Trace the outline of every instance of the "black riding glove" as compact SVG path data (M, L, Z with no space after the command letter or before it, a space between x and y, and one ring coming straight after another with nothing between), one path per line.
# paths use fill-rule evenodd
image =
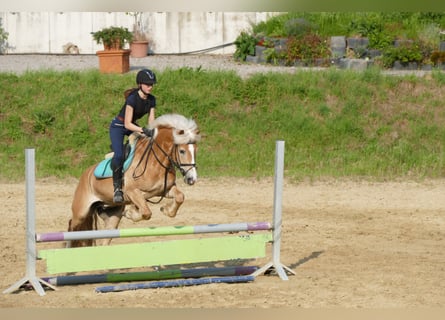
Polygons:
M152 137L153 133L153 129L148 129L150 128L143 127L142 129L144 134L148 137Z

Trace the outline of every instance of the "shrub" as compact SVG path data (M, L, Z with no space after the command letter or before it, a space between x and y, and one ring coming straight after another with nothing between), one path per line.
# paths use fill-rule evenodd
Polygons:
M286 32L284 26L285 22L288 18L287 15L280 15L271 18L266 21L263 21L257 24L252 26L252 33L258 35L273 37L281 37L286 36Z
M255 37L244 31L237 37L235 41L236 49L234 55L235 58L244 61L246 60L247 55L254 55L255 53L255 47L257 40Z
M431 60L435 66L436 65L445 64L445 52L443 51L433 51L431 55Z
M279 62L280 61L286 60L286 56L287 57L285 52L279 52L273 47L267 47L263 52L264 56L266 61L275 65L277 65Z
M290 37L288 40L287 45L286 64L293 64L297 60L302 60L303 62L310 63L314 62L315 59L324 58L328 58L330 55L330 51L328 41L317 35L312 33L310 33L300 37Z
M419 63L422 62L423 58L422 52L418 42L413 42L412 44L408 43L403 44L397 47L390 47L385 50L383 54L383 66L389 68L393 66L395 61L399 61L404 65L405 65L411 62L415 62Z
M296 19L291 19L285 22L284 29L285 27L286 35L289 37L300 37L305 35L311 33L314 28L313 27L310 22L304 19L300 18L294 18Z

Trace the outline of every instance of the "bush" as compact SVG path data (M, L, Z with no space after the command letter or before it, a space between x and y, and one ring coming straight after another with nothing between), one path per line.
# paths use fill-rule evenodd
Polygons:
M287 46L286 63L290 65L294 64L295 60L301 60L306 63L312 64L315 59L326 58L330 57L330 51L328 41L317 35L312 33L310 33L300 37L291 37L288 39Z
M310 22L304 19L300 18L295 18L297 19L292 19L287 21L284 26L285 27L286 35L289 37L300 37L305 35L311 33L314 28L313 27Z
M255 53L255 47L257 40L255 37L243 31L237 38L235 41L236 49L234 55L235 58L244 61L246 60L247 55L254 55Z
M383 66L387 68L391 68L397 60L404 65L405 65L411 62L421 63L423 59L422 52L418 42L411 43L405 43L397 47L389 47L384 51L382 60L383 62Z
M286 36L286 32L284 28L284 24L288 19L288 15L281 15L270 18L266 21L264 21L252 26L252 33L261 36L277 37L281 37Z
M434 65L438 65L445 64L445 52L441 51L434 51L431 55L431 60Z

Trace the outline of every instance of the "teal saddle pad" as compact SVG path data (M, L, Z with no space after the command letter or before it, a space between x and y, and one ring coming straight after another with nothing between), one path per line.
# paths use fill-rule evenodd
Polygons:
M96 167L94 171L94 176L97 178L108 178L112 177L112 173L111 164L112 158L108 158L103 160L96 166ZM131 163L134 157L136 143L132 143L134 144L130 144L130 151L124 162L123 169L124 173L127 170Z

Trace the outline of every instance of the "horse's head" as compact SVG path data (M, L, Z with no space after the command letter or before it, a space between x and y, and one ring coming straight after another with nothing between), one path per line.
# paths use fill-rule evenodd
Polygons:
M172 153L174 165L182 174L184 178L184 182L192 186L196 182L198 177L196 164L197 146L197 142L199 142L201 138L200 132L198 127L194 120L185 118L181 115L175 114L169 114L167 115L163 115L157 118L151 126L154 128L165 126L163 127L170 127L172 130L174 149Z
M179 169L182 174L184 178L184 182L192 186L197 180L197 172L196 161L197 147L196 140L190 140L186 143L175 143L175 153L174 157ZM175 130L175 135L181 137L187 133L183 130ZM199 132L196 133L199 134Z

